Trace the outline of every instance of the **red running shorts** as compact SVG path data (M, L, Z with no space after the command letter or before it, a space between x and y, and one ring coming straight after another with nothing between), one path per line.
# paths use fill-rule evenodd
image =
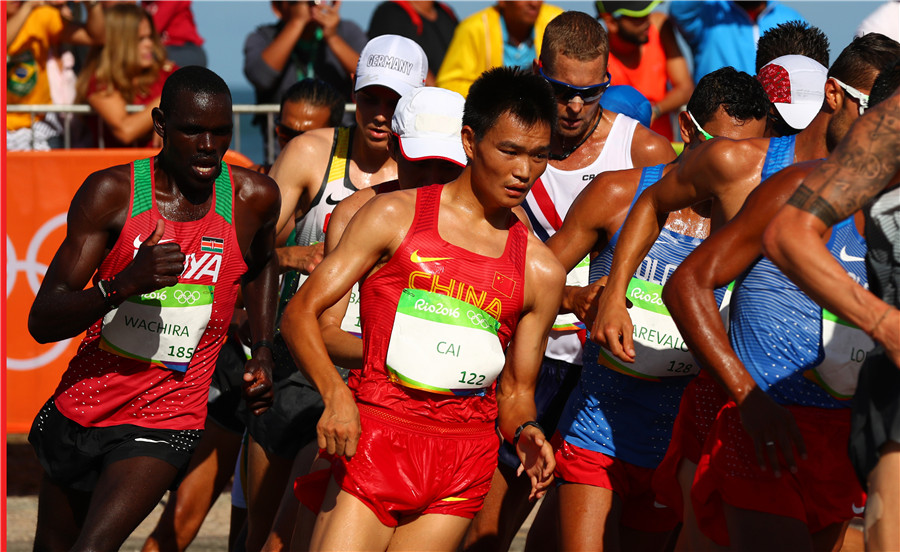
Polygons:
M730 546L722 503L739 508L797 519L807 524L810 534L815 533L835 523L841 523L861 514L867 498L855 475L847 453L850 425L850 409L824 409L811 407L787 406L796 421L806 446L808 458L804 461L798 457L798 474L782 468L780 477L776 478L770 468L763 472L758 466L752 440L743 428L737 406L732 401L721 410L709 438L694 479L691 496L700 529L719 545Z

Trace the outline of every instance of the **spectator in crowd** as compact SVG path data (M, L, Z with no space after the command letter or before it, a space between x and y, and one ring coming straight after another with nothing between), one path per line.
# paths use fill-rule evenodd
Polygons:
M470 85L486 70L498 66L514 66L529 69L533 60L539 56L544 29L551 20L562 12L560 8L537 1L518 2L512 1L498 1L495 5L475 13L461 22L457 28L437 76L436 85L456 91L466 97Z
M207 57L203 46L204 40L198 33L191 8L191 1L174 1L142 0L141 5L150 15L166 49L167 55L177 66L184 67L190 65L207 66Z
M370 21L368 32L370 39L385 34L400 35L416 41L425 51L430 69L425 81L428 86L434 86L435 75L443 60L458 23L458 19L452 8L446 3L427 0L423 1L399 1L393 0L383 2L375 9Z
M877 32L895 40L900 41L900 0L892 0L884 3L862 21L856 31L856 36L861 36L873 32Z
M87 45L100 44L103 40L103 9L96 3L88 8L88 17L86 23L82 24L64 17L61 5L42 5L37 2L6 2L6 28L7 66L6 77L7 105L39 105L52 103L50 84L47 71L51 50L64 43ZM33 115L26 113L8 113L6 123L8 151L27 150L50 150L50 140L58 136L58 130L46 122L44 115Z
M738 70L753 74L757 39L767 30L783 22L804 19L798 12L777 2L753 1L712 0L700 1L671 2L669 9L669 15L691 49L693 58L693 76L695 83L706 74L724 66L731 66Z
M340 17L340 2L273 1L270 5L280 20L276 23L260 26L247 37L244 47L244 73L254 88L258 104L275 104L292 84L304 78L315 77L326 81L340 92L345 102L349 102L351 94L351 74L355 71L360 52L367 42L367 38L363 30L356 24ZM253 123L262 126L264 118L258 115ZM268 140L263 128L264 141Z
M165 50L148 14L138 6L131 4L119 4L107 8L105 15L105 46L93 50L77 81L78 102L87 102L102 120L102 132L98 130L97 135L105 147L149 146L160 143L153 132L152 110L157 107L164 82L177 67L166 56ZM138 104L146 107L139 113L127 113L126 106L130 104Z
M670 114L679 110L689 99L694 87L686 61L677 43L673 24L662 13L650 13L660 4L660 0L637 2L609 1L596 1L596 7L608 30L610 52L608 66L614 83L632 85L651 102L651 129L672 141L675 137Z

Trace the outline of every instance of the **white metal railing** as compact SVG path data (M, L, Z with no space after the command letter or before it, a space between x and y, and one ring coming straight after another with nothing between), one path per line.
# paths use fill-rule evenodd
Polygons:
M240 114L266 114L266 131L268 148L266 153L268 163L273 163L275 155L275 117L280 108L278 104L233 104L233 149L241 153ZM19 104L13 105L6 105L7 113L29 113L34 124L36 114L47 113L78 114L98 114L88 104L57 105L45 104L23 105ZM63 117L64 133L64 149L71 149L71 117ZM105 149L102 117L97 116L99 123L98 136L98 149ZM127 105L126 109L128 113L140 112L147 107L140 105ZM355 112L355 104L348 103L345 107L346 112ZM32 145L34 139L32 133Z

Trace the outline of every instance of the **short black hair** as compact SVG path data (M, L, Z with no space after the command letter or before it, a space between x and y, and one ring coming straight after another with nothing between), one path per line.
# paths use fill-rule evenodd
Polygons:
M876 79L871 89L869 96L869 108L873 107L889 97L900 88L900 59L890 67L882 71Z
M782 23L766 31L758 41L756 56L756 69L757 73L766 65L776 58L786 55L800 55L813 59L825 67L829 67L830 53L830 46L827 36L820 29L800 20L796 20Z
M497 67L486 71L475 81L469 90L464 106L463 125L473 129L476 141L480 141L488 130L493 127L503 113L509 113L524 125L534 125L542 122L548 124L552 130L556 126L557 110L556 100L550 86L542 77L515 67Z
M162 89L159 108L164 114L168 114L175 106L179 95L183 92L194 94L208 94L212 95L221 94L227 95L230 107L232 98L230 90L224 80L216 73L204 67L194 65L178 69L167 78Z
M837 79L850 86L857 88L870 88L878 75L884 70L892 66L896 60L900 58L900 43L879 33L870 33L856 38L845 48L834 62L828 72L828 77Z
M730 66L726 66L710 73L701 78L687 104L687 109L701 126L710 121L721 104L728 115L742 121L763 119L768 115L771 105L765 90L755 78Z
M285 103L306 103L313 106L329 108L330 112L328 127L338 127L344 115L345 107L344 99L332 85L320 79L312 78L306 78L291 85L282 95L280 105L280 112L284 109Z

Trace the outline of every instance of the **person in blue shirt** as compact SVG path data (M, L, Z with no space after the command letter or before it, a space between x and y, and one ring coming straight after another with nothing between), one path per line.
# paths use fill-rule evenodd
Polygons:
M701 1L670 2L669 15L691 50L693 58L693 75L695 84L705 75L724 66L731 66L740 71L755 75L756 44L762 34L779 24L795 20L806 21L798 12L777 2L753 1L711 0Z

